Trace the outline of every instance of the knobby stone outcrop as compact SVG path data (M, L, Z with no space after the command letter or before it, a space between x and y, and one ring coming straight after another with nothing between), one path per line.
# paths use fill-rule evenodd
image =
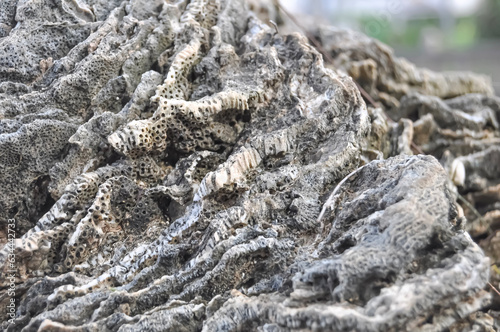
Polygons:
M312 31L334 62L325 64L323 57L300 33L282 34L255 15L244 0L80 0L6 0L0 7L0 279L0 303L3 309L10 303L10 253L15 252L15 316L2 309L0 329L12 331L495 331L500 303L487 286L500 280L495 268L500 259L500 99L494 96L489 78L471 73L433 73L394 56L388 47L359 33L325 26ZM355 82L377 101L377 107L364 101ZM8 224L15 220L16 241L9 241ZM251 4L260 14L277 15L277 11L259 10Z

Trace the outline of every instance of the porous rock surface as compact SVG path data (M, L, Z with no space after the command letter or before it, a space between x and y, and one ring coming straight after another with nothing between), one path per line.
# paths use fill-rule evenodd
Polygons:
M280 35L249 11L244 0L140 1L104 1L21 0L3 2L0 11L0 240L0 302L3 308L9 302L8 255L12 247L16 254L16 317L2 316L1 329L8 331L439 331L493 331L495 325L491 294L485 289L498 245L500 165L499 131L500 101L493 94L488 78L472 74L439 74L422 70L394 57L385 46L352 32L330 28L319 29L318 36L335 61L326 66L320 53L300 34ZM352 76L381 104L376 108L366 105ZM7 243L7 220L15 219L17 240ZM463 228L482 238L488 258ZM427 155L413 155L416 146ZM458 196L469 204L462 208Z

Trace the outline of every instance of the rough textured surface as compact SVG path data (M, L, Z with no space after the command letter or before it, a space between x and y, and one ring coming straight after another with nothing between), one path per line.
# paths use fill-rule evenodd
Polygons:
M386 46L344 30L323 27L317 34L335 61L327 66L320 55L301 34L281 35L260 21L241 0L143 1L83 1L8 1L0 10L0 144L0 267L0 302L3 307L9 303L9 252L15 250L16 317L2 316L1 328L8 331L423 331L494 331L498 307L485 287L498 262L500 160L499 133L500 104L486 78L464 73L439 74L422 70L392 56ZM351 75L381 104L379 109L366 106ZM9 218L15 220L17 240L7 243ZM487 258L465 229L479 242L493 260ZM416 145L427 155L413 156ZM263 12L272 17L272 5ZM257 12L259 2L251 2Z
M426 69L418 68L404 59L394 56L392 49L378 41L370 38L358 32L331 27L319 28L317 34L326 49L332 53L336 67L349 73L368 93L388 107L393 108L397 107L399 99L403 96L413 92L444 98L451 98L470 93L481 93L487 95L492 95L491 79L483 75L464 72L454 72L436 73Z

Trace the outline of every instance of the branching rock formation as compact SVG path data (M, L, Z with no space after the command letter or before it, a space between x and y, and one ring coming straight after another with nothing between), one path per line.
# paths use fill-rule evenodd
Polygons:
M8 331L440 331L494 330L496 310L487 286L492 262L465 230L470 231L496 263L498 258L500 161L499 136L500 103L485 78L468 73L441 74L424 71L393 57L386 46L347 31L324 28L317 34L336 62L325 66L322 55L300 34L280 35L249 11L245 0L139 1L7 1L0 10L0 101L0 268L0 303L4 307L15 299L15 314L2 316L1 329ZM381 104L379 108L367 107L352 76ZM10 219L15 221L16 240L8 241ZM12 269L15 273L15 297L9 294ZM414 156L415 146L427 155Z

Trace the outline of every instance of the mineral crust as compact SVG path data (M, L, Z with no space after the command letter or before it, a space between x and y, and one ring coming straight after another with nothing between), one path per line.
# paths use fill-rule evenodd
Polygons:
M2 309L15 300L15 314L2 310L0 328L6 331L493 331L498 325L500 301L489 292L488 281L498 285L500 257L500 103L486 77L469 73L433 73L395 57L387 46L354 32L325 26L313 32L334 61L326 64L321 53L300 33L282 34L259 19L244 0L78 0L5 0L0 7L0 299ZM357 82L376 102L368 105L360 94ZM14 221L16 240L10 241L9 225ZM15 271L15 295L8 291ZM268 4L267 17L277 15Z

